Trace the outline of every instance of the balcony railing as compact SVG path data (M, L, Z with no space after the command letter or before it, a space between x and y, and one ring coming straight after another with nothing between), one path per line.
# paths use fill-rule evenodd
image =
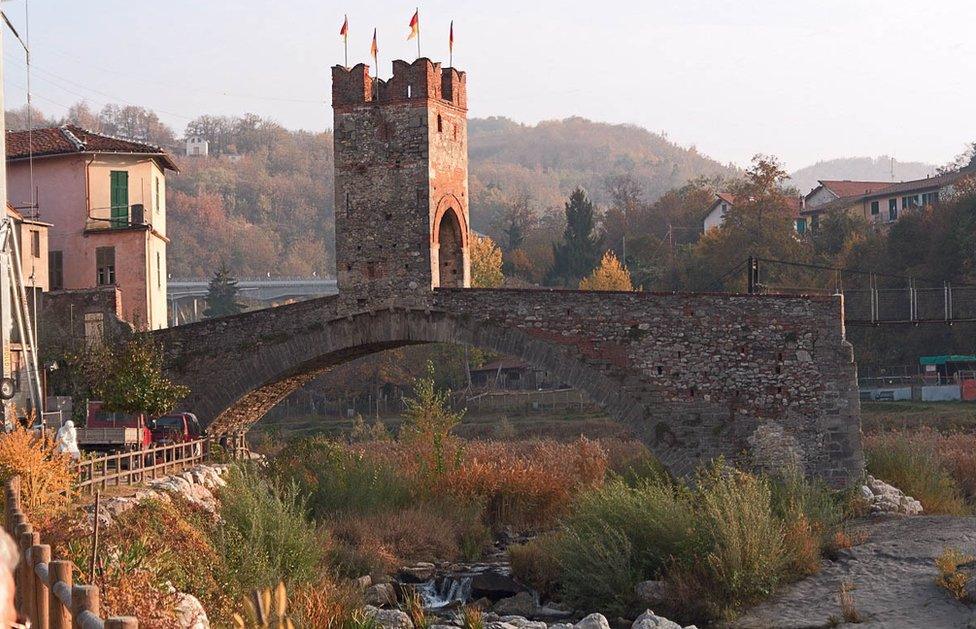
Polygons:
M119 229L123 229L135 226L141 226L149 224L143 204L135 204L126 209L126 213L122 214L115 209L110 212L106 212L104 216L90 216L86 218L85 231L93 231Z

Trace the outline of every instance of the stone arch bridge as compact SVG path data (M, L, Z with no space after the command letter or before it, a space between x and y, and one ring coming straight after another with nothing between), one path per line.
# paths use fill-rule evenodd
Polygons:
M583 392L613 418L632 427L671 472L684 476L702 461L719 456L764 469L792 465L839 485L862 472L858 391L851 347L844 339L841 298L756 295L677 294L437 288L425 300L388 300L382 308L362 309L334 296L161 330L152 334L164 347L168 374L193 391L185 402L215 434L243 429L254 423L285 396L331 367L358 357L406 345L440 342L475 346L518 357L552 373Z

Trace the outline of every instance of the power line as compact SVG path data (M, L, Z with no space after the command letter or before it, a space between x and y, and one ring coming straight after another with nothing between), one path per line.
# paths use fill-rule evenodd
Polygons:
M922 276L909 276L890 273L870 271L845 267L838 267L826 265L788 261L765 258L755 258L760 262L820 270L844 273L851 275L859 275L879 278L895 279L907 281L918 280L940 284L948 282L943 278L934 278ZM952 282L953 286L968 287L976 287L976 284L971 284L963 282Z

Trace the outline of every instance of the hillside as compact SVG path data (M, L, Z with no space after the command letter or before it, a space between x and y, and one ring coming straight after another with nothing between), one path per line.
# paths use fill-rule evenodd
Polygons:
M804 194L817 185L818 180L829 179L872 181L903 181L923 178L933 174L936 170L937 166L920 162L901 162L896 160L892 163L890 156L839 158L821 161L796 171L791 175L791 183Z
M268 121L229 120L211 143L225 153L242 155L237 162L223 157L181 158L181 173L169 176L171 226L173 237L169 261L174 276L207 276L223 259L239 275L331 273L333 269L334 193L332 170L332 134L287 131ZM605 183L611 175L633 174L648 202L695 177L729 177L735 170L638 127L599 123L577 118L525 126L501 117L469 121L470 188L472 227L487 232L501 211L523 198L536 214L560 208L574 187L583 186L600 205L606 202Z
M513 196L525 192L532 198L531 205L538 211L561 206L574 187L582 185L599 205L607 202L605 184L608 177L628 173L636 178L646 199L650 201L696 177L725 177L735 175L734 167L723 165L699 153L693 148L685 148L643 128L629 125L599 123L576 117L530 125L519 124L505 117L469 120L469 150L472 224L477 229L485 229L501 205L511 202Z

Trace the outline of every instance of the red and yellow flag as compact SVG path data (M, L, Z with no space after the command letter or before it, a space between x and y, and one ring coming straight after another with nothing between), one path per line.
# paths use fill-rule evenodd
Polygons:
M346 42L348 38L348 31L349 27L348 22L348 18L349 17L345 16L344 21L340 30L339 33L343 38Z
M449 41L449 52L453 52L454 41L453 20L450 22Z
M374 32L371 45L371 55L376 62L378 52L377 37L377 32L374 27Z
M407 40L413 39L419 35L419 9L417 9L414 14L410 21L409 26L411 30L408 36Z

